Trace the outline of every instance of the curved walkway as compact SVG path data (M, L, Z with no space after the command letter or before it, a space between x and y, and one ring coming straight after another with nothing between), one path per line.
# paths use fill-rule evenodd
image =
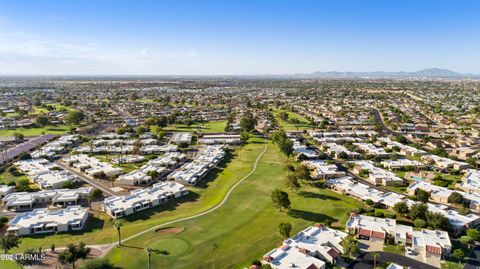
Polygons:
M122 239L122 243L143 235L147 233L155 230L164 226L201 217L211 213L215 211L224 205L227 201L233 191L245 180L256 171L257 166L260 160L268 149L266 139L264 141L264 148L260 154L257 157L251 170L242 178L238 181L231 187L223 198L221 202L215 206L207 210L192 216L182 218L160 224L149 228L145 230L130 236L124 239ZM114 242L116 243L101 245L92 245L88 247L99 248L103 250L102 257L106 255L112 248L118 245L118 242Z

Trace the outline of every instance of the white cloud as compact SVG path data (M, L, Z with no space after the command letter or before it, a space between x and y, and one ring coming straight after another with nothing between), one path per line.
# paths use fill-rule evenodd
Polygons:
M168 72L168 66L174 66L179 63L186 63L195 61L198 57L196 50L180 51L165 51L154 48L106 48L93 43L79 44L73 44L62 42L44 40L35 36L20 32L0 32L0 74L159 74Z

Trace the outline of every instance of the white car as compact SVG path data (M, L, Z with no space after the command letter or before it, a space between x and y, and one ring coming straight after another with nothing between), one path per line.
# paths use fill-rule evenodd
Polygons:
M405 250L408 255L413 255L414 254L414 250L410 247L406 247Z

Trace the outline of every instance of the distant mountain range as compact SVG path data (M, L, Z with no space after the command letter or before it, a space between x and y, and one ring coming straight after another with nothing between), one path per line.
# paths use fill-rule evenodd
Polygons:
M315 77L324 78L476 78L480 78L480 74L464 74L445 69L433 68L425 69L413 72L404 72L406 71L392 72L377 71L371 72L342 72L336 71L316 72L309 74L297 74L300 76L310 77L315 78Z

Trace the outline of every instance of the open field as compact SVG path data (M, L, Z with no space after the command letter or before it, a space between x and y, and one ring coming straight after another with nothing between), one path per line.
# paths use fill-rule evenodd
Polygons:
M223 132L225 131L225 128L227 124L227 121L214 121L210 122L200 123L195 123L191 125L179 124L175 124L166 128L163 129L166 131L178 131L193 132L193 131L210 133Z
M38 136L43 134L41 133L50 134L62 134L67 133L69 129L67 125L57 125L53 126L49 125L44 128L38 128L40 127L32 128L21 128L4 130L0 130L0 136L14 136L14 133L18 132L23 134L23 135L27 137L30 136Z
M49 104L46 104L52 106L56 109L54 111L67 111L72 110L72 108L58 103L53 103ZM53 111L49 111L46 108L37 106L33 106L33 114L45 114L51 112Z
M146 256L143 249L148 246L153 249L152 262L153 268L224 268L238 268L249 265L252 260L260 257L269 250L281 243L282 239L278 233L278 226L280 222L291 222L295 232L317 222L331 221L333 226L337 228L343 228L348 216L347 212L353 208L361 206L361 203L328 190L320 189L306 185L297 193L289 192L292 203L292 208L289 213L281 212L274 208L271 202L270 194L274 189L283 187L287 172L285 168L285 156L280 153L276 146L269 144L267 151L257 166L257 170L234 191L227 202L219 209L205 216L177 223L174 225L186 229L182 233L174 235L160 235L151 232L126 242L123 247L117 247L107 256L117 265L127 268L137 268L146 263ZM218 243L218 248L214 251L213 245ZM245 245L245 238L249 238L249 243ZM224 180L221 174L219 179Z
M312 127L309 122L306 118L297 113L285 110L274 108L273 110L273 114L276 118L280 126L286 131L311 129ZM287 112L288 114L288 119L297 119L301 122L300 123L296 124L285 121L278 116L282 112Z

